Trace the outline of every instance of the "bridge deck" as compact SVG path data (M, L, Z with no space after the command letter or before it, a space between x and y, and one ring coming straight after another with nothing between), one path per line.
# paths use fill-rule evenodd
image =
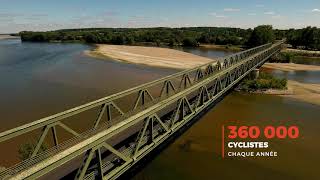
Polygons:
M246 76L252 70L260 66L271 56L280 51L282 41L281 41L274 44L268 44L244 51L221 59L216 63L210 63L188 70L183 71L127 90L89 103L43 119L0 133L0 142L6 141L38 129L43 129L37 145L32 153L30 158L0 173L0 178L33 179L44 175L70 161L80 156L85 154L85 161L81 164L76 179L104 177L106 179L115 179L132 166L183 126ZM83 132L76 132L61 121L67 118L89 110L94 108L100 108L99 112L93 123L93 128ZM119 107L115 101L130 95L136 95L136 99L133 104L133 109L126 111ZM64 129L75 136L71 139L59 144L55 131L56 125ZM54 141L54 146L45 152L38 153L44 139L47 135L49 129L51 129ZM132 139L125 144L118 146L119 142L113 139L121 134L126 134L125 139L129 138ZM157 97L152 96L148 89L159 85L162 87ZM102 116L106 116L109 121L100 123ZM116 112L119 114L115 119L110 116ZM178 87L173 85L176 80L180 82ZM92 159L96 159L96 164L92 166ZM107 152L109 152L105 158L101 156Z

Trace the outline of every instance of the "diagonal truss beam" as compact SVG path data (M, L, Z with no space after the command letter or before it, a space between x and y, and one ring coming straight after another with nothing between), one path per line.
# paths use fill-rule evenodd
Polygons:
M79 143L48 158L42 161L42 163L38 164L27 169L22 172L18 172L14 177L16 178L20 178L24 177L29 178L33 178L38 177L55 168L67 162L71 159L85 152L98 146L108 139L121 132L133 126L142 121L146 118L156 113L164 107L171 105L174 102L180 101L178 104L180 111L180 117L184 122L192 116L185 114L186 110L192 112L192 109L187 99L185 98L187 94L189 94L197 90L203 86L208 84L215 80L224 75L231 70L238 67L242 64L245 64L251 60L251 58L245 59L234 65L227 68L224 68L220 71L207 78L207 77L192 86L177 93L145 109L140 112L129 117L123 121L107 129L100 131L93 135L84 139ZM252 56L259 56L260 60L254 67L259 65L263 63L267 58L275 53L279 45L277 44L270 47L268 46L262 46L256 49L247 52L253 53L253 51L263 51ZM222 89L218 94L220 95L245 76L249 72L247 71L242 74L236 81L225 87L221 87ZM1 134L0 135L0 142L4 140L9 137L16 136L15 131L11 131ZM172 132L178 128L171 127L169 132ZM264 48L270 48L266 50L269 54L263 53ZM72 132L73 130L67 127L63 128L69 130ZM62 126L59 122L59 125L63 127L63 123ZM215 99L211 99L212 102ZM187 109L189 106L190 110Z

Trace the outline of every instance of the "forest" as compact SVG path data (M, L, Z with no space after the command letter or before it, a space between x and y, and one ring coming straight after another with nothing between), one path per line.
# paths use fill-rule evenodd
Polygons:
M19 33L21 37L22 41L49 42L74 42L97 43L124 45L130 45L149 44L155 46L198 46L202 44L231 45L246 47L251 47L286 38L288 43L292 45L295 48L314 50L320 50L320 29L315 27L308 27L301 29L296 29L282 30L274 29L269 25L256 26L254 29L248 29L221 27L196 27L174 28L163 27L151 28L97 28L75 29L68 29L43 32L38 32L24 31Z

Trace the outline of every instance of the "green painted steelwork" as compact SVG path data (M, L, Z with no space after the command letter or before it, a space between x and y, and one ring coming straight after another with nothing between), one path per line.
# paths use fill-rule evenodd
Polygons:
M44 129L36 147L41 147L43 139L47 134L48 130L52 128L55 146L51 149L41 154L37 154L39 148L34 151L31 158L1 173L0 177L5 177L17 179L34 179L42 176L81 155L85 154L85 160L80 166L77 174L76 179L88 179L98 177L106 179L114 179L118 177L156 147L178 130L232 87L248 74L252 70L260 66L271 56L279 52L283 41L272 44L267 44L232 55L221 59L217 62L210 63L188 70L183 71L130 89L86 104L49 117L41 119L25 125L0 133L0 142L6 141L15 137L40 128ZM83 133L78 133L60 121L96 107L100 107L98 115L91 130ZM125 132L129 129L139 125L140 131L135 142L128 147L119 148L115 148L107 141L119 134ZM125 97L136 93L137 97L132 110L128 112L124 112L115 104L115 100ZM73 139L58 144L57 134L55 130L56 125L61 127L75 136ZM171 106L176 103L175 108L172 112L172 117L168 119L163 119L158 115L160 111L167 107ZM104 163L101 157L101 148L105 149L113 154L117 161L108 160ZM87 172L88 167L94 155L98 160L98 166L97 171ZM162 88L158 98L153 97L148 90L150 88L160 84ZM111 118L110 106L120 113L120 118L116 120ZM103 114L106 114L109 122L105 123L99 123ZM177 78L181 80L179 87L174 87L172 81ZM110 128L110 121L115 121ZM197 94L194 98L189 96L193 94ZM194 75L193 81L190 80L193 73ZM146 97L149 97L149 102L146 102Z

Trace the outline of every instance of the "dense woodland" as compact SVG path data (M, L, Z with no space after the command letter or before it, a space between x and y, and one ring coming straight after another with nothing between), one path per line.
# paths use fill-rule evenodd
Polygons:
M49 42L76 42L97 43L116 44L120 45L125 44L131 45L138 44L147 44L159 46L199 46L199 44L235 45L239 46L248 47L256 46L265 43L272 42L277 39L287 38L287 41L294 47L305 49L320 50L320 29L313 27L309 27L302 29L296 29L282 30L272 29L272 26L267 25L263 25L252 29L229 28L223 27L200 27L170 28L163 27L155 28L99 28L77 29L69 29L44 32L32 32L28 31L20 32L21 39L24 41Z

